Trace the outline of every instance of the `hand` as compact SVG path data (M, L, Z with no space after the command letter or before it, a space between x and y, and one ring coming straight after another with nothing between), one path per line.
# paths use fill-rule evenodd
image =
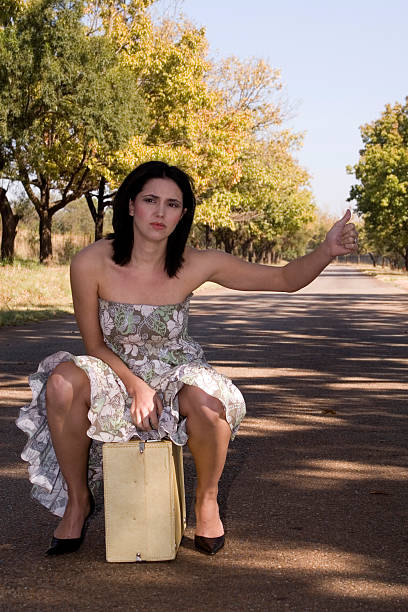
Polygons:
M163 410L162 402L156 391L141 379L137 379L137 383L128 388L128 394L133 397L130 409L133 422L138 429L145 431L158 428L158 421Z
M347 210L344 216L334 224L327 234L324 243L323 243L329 251L330 257L335 257L339 255L347 255L358 249L358 234L353 223L348 223L351 217L351 211Z

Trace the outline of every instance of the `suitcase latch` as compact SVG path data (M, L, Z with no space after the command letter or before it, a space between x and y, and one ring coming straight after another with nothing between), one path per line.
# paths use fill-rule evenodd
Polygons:
M139 441L139 452L142 454L144 452L145 446L145 442L141 441L140 443Z
M137 553L136 558L136 562L140 562L142 561L141 554L139 553Z

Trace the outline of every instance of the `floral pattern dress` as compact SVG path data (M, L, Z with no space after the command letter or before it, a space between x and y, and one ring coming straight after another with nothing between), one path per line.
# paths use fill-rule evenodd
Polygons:
M32 484L32 496L56 515L62 516L67 502L66 484L60 471L51 440L46 415L45 391L48 377L59 363L71 360L88 375L91 391L91 403L88 415L90 426L86 434L92 439L88 470L88 483L93 490L102 477L101 450L102 442L123 442L135 437L145 441L169 438L177 445L183 445L187 442L186 419L179 415L177 394L184 384L197 386L222 402L233 439L245 414L245 404L242 394L230 380L212 368L206 361L201 347L189 337L187 330L190 295L183 303L157 306L149 305L137 305L99 300L99 318L106 345L124 361L128 368L158 392L163 402L163 409L157 430L139 431L133 423L130 412L131 400L123 383L109 365L96 357L88 356L75 356L63 350L45 358L39 365L37 372L30 376L29 380L33 395L32 402L21 409L16 425L27 434L29 438L21 456L29 465L29 477Z

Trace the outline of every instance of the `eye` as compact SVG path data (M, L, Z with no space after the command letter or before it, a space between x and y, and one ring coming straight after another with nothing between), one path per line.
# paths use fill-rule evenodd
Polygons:
M153 198L149 197L145 197L144 200L145 202L150 203L155 203L155 200Z
M170 201L169 204L170 207L179 208L180 208L181 204L179 202L175 201Z

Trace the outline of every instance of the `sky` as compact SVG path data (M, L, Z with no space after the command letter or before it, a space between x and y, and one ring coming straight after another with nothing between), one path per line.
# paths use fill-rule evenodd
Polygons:
M264 58L273 67L281 70L285 91L293 116L286 125L295 131L305 133L303 149L295 155L312 176L311 184L317 205L323 210L338 215L349 205L346 201L354 178L346 173L345 165L357 163L362 144L359 126L379 118L386 105L404 101L408 93L408 0L402 0L277 0L181 0L180 7L186 16L198 26L205 26L212 57Z

